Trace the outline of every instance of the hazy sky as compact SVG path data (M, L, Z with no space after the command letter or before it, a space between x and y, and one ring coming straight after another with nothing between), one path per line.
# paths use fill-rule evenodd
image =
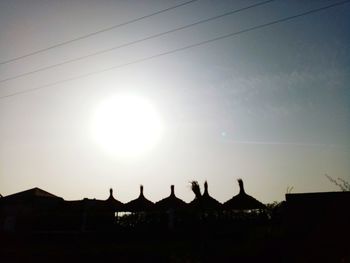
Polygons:
M137 198L140 184L144 184L146 197L155 202L169 195L169 186L174 183L177 196L187 201L194 199L188 181L197 180L202 184L208 179L210 194L222 202L238 193L237 178L243 178L247 192L263 202L282 200L288 186L293 186L293 192L309 192L338 190L323 174L350 181L350 3L335 7L292 20L127 66L55 85L53 83L149 57L331 4L337 1L303 1L279 0L206 23L81 60L7 81L2 80L157 34L253 4L260 1L216 1L200 0L137 22L0 66L0 194L5 195L35 187L39 187L68 200L87 198L108 198L108 188L114 188L116 198L124 202ZM72 0L68 1L30 0L0 0L0 58L1 62L174 6L186 1L150 1ZM163 137L153 150L141 156L125 159L108 154L91 139L91 120L98 104L119 92L136 94L152 102L161 117L164 128ZM49 86L31 92L5 97L14 93L45 86Z

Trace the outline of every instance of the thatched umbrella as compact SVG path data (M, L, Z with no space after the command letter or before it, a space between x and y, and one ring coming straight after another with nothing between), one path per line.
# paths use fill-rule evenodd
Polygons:
M198 183L194 181L193 183L192 181L192 189L196 196L192 202L190 203L190 207L197 209L210 210L220 209L221 205L221 203L209 195L208 189L208 185L207 181L205 181L204 186L204 191L203 195L201 195L200 190Z
M149 211L153 209L154 207L154 203L144 197L143 192L143 187L141 184L140 189L140 194L138 198L133 200L129 202L124 205L124 211L134 212Z
M186 207L187 205L187 203L180 199L176 197L174 189L174 185L171 185L171 195L157 202L156 201L155 208L158 210L181 209L182 209Z
M104 203L109 210L113 210L114 212L123 211L124 204L118 200L115 199L113 195L113 190L111 187L109 191L110 193L110 194L107 200L104 201Z
M240 188L240 193L230 199L223 204L224 209L237 210L247 210L258 209L262 209L266 208L266 206L251 196L245 193L244 187L242 179L238 179L238 183Z
M176 197L174 187L174 185L171 185L171 192L170 196L159 201L155 204L155 209L159 211L166 212L167 216L167 221L168 227L169 229L173 229L177 222L178 211L181 214L185 209L187 207L187 203L186 203L182 200Z

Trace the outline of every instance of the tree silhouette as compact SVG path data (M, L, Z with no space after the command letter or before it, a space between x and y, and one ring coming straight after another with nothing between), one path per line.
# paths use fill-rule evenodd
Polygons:
M341 178L339 178L335 179L330 176L327 174L325 174L325 177L331 182L337 186L340 190L344 192L346 191L350 191L350 183L345 180Z

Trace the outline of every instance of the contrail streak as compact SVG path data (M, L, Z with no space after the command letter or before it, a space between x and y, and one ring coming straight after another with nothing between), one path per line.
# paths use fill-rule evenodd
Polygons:
M349 149L350 147L346 146L342 146L334 144L328 144L314 143L310 143L292 142L288 142L268 141L239 141L229 140L230 143L237 144L243 144L262 145L279 145L294 146L313 147L317 147L336 148L340 148Z

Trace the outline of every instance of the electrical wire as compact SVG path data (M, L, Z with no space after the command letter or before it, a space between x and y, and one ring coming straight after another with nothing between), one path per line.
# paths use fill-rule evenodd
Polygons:
M237 13L263 5L264 5L277 0L268 0L266 1L260 2L249 6L238 9L232 10L223 14L219 15L209 18L205 19L180 27L174 29L159 33L143 38L126 43L106 49L102 50L72 59L68 60L55 64L39 68L35 70L30 71L0 80L0 83L2 83L24 77L32 74L41 72L50 69L54 68L82 60L96 56L123 48L149 40L173 33L178 31L186 29L211 21L227 16Z
M93 32L65 41L58 43L48 47L31 52L17 57L5 60L0 62L0 65L3 65L31 56L56 48L64 46L74 42L89 38L90 37L124 26L143 20L174 9L190 4L200 0L191 0L162 10L134 19L118 24L105 28L101 29L97 31Z
M350 2L350 0L345 1L337 2L333 4L303 12L298 14L275 20L269 22L231 33L214 38L182 47L168 51L125 63L121 64L101 70L79 75L74 77L54 82L38 87L17 92L2 96L0 96L0 99L2 99L42 89L47 88L61 84L99 74L116 69L125 67L143 62L175 53L179 52L196 47L208 44L217 41L233 37L242 34L264 28L270 27L270 26L288 21L315 13L338 6L345 4Z

